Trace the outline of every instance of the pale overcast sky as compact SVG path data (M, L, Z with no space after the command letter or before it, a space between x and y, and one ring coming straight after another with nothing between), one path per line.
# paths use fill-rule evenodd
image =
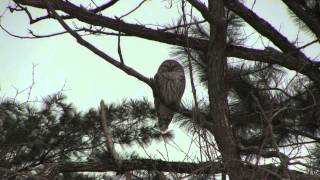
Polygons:
M58 91L65 85L65 93L68 98L68 102L72 102L79 110L86 110L92 107L96 107L102 98L107 102L119 102L125 98L141 98L145 96L153 102L151 89L146 85L112 66L101 59L85 48L77 44L75 40L69 34L49 38L39 39L20 39L12 37L0 29L0 70L1 74L0 79L0 97L12 97L16 94L14 87L21 90L29 86L32 81L32 68L33 64L37 64L35 71L35 84L31 94L33 98L37 97L40 98ZM122 50L124 58L126 64L132 67L142 74L149 77L153 77L156 72L159 65L162 61L170 57L170 53L173 47L165 44L132 37L122 38ZM14 4L9 0L0 0L1 25L12 33L19 35L28 35L28 29L32 29L35 33L42 34L46 34L63 30L57 22L45 21L30 26L28 19L24 13L16 13L12 14L4 9L10 4ZM284 5L278 0L257 0L254 10L257 14L269 21L284 34L289 36L289 39L293 41L296 37L298 30L294 25L286 10ZM179 15L176 8L169 9L165 7L169 4L161 0L152 0L147 2L137 11L124 20L132 23L161 24L171 24ZM114 58L118 59L116 38L99 36L97 37L91 37L88 39ZM119 2L111 8L107 10L105 14L111 16L119 16L126 13L140 3L140 0L128 0ZM307 53L310 57L316 57L320 51L319 45L313 45L306 49ZM313 39L300 33L300 41L302 45L313 40ZM184 96L184 100L191 100L191 89L189 83ZM180 145L188 147L189 141L183 140L179 140ZM248 44L255 42L257 36L252 36ZM26 97L26 93L18 97L23 102ZM254 47L259 48L263 47L259 41ZM178 137L184 133L177 131L175 133ZM246 34L250 34L251 28L248 26ZM38 10L32 10L36 13L42 13ZM251 4L254 0L250 0L247 4ZM205 93L199 95L205 97Z
M124 73L101 59L85 48L77 44L75 40L69 34L49 38L39 39L20 39L9 36L2 29L0 32L0 65L1 75L0 80L1 94L11 98L15 92L13 86L21 90L29 86L32 80L32 65L37 64L35 71L35 81L36 83L32 92L33 97L42 97L60 90L66 82L66 94L68 97L68 101L72 102L81 110L85 110L91 107L95 107L102 97L107 102L114 101L118 102L122 99L131 97L138 98L145 96L152 98L152 93L149 87ZM122 38L122 49L124 57L126 63L146 76L152 77L155 73L160 63L164 60L170 57L170 52L173 47L168 45L133 37ZM258 0L255 5L254 9L259 15L272 22L272 24L284 34L289 35L290 40L294 40L298 31L293 25L282 3L277 0L270 0L266 1ZM125 20L136 23L157 24L170 24L179 16L176 8L169 9L165 8L166 3L159 0L154 0L146 3L139 10L135 12ZM30 26L27 18L24 13L16 13L12 14L7 10L0 24L13 33L19 35L27 35L28 29L32 29L35 33L42 34L47 34L63 30L58 23L50 21L44 21ZM88 38L95 44L114 58L118 59L116 38L100 36ZM118 16L124 14L141 2L137 0L129 1L121 1L105 12L110 16ZM308 49L308 54L313 57L318 55L319 47L313 46ZM6 0L0 2L0 13L2 13L10 1ZM301 36L301 42L306 43L312 41L311 37ZM187 98L190 93L190 87L186 91L184 98ZM255 42L257 36L253 36L248 42ZM261 43L256 43L255 47L262 47ZM20 96L21 100L24 100L25 96Z
M32 74L32 64L38 64L35 73L35 78L36 84L32 92L34 96L44 96L59 91L66 81L66 93L69 101L74 103L79 109L84 110L96 106L100 99L104 98L106 102L115 101L119 101L124 98L129 97L139 98L145 96L151 97L152 93L149 87L122 72L104 61L85 48L78 45L74 39L68 34L60 36L36 40L20 39L9 36L4 32L0 30L0 37L1 41L0 48L1 87L1 93L11 97L14 93L12 86L22 89L30 85ZM146 76L152 77L155 73L159 65L164 59L169 58L170 46L163 44L132 37L127 38L122 38L121 42L123 55L126 63ZM28 20L23 13L16 13L13 15L7 12L1 22L1 24L14 34L25 35L31 29L40 34L45 34L62 30L59 24L46 21L30 26L28 24ZM171 22L176 16L172 11L161 7L161 3L156 3L155 1L146 3L140 10L132 14L132 22L136 21L157 24ZM117 48L117 43L114 38L100 36L88 38L95 44L114 58L118 59ZM113 11L112 15L121 15L137 5L140 1L123 1L118 3L107 11ZM8 3L1 1L1 13ZM157 20L158 21L152 22L152 18ZM147 17L144 13L150 14Z

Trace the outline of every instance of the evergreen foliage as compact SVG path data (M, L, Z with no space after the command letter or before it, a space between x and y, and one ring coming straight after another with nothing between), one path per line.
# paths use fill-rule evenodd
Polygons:
M8 100L6 100L0 103L0 116L3 123L0 140L0 167L20 172L35 168L41 171L43 163L53 162L84 161L98 161L105 162L110 157L105 146L105 138L102 133L100 122L100 115L96 109L91 109L85 113L78 112L74 106L65 102L66 97L61 94L55 94L44 99L40 109L31 106L26 103L21 104ZM164 134L154 128L155 112L150 103L145 99L141 100L125 100L119 104L106 104L106 111L111 124L112 134L115 143L127 147L135 143L143 145L148 145L153 140L159 140L163 138L173 138L170 132ZM10 173L0 173L0 178L3 179L10 177ZM75 175L66 175L64 179L69 179ZM77 174L75 179L80 178Z
M310 156L305 162L306 173L320 175L320 87L315 74L319 73L319 64L311 61L295 46L263 20L258 17L238 1L223 1L221 8L229 7L220 15L228 21L225 27L227 31L226 43L228 47L240 47L249 52L260 52L259 57L272 56L270 61L256 59L252 63L252 54L248 55L248 59L228 57L227 70L222 72L226 88L222 87L227 93L225 100L226 105L221 108L227 110L226 116L217 121L212 114L221 111L215 111L222 101L218 98L198 97L198 109L191 103L185 103L176 109L175 122L180 122L190 135L197 134L199 149L206 147L209 153L216 152L214 161L207 155L197 163L209 161L210 165L206 164L194 173L185 163L181 165L187 172L187 179L209 179L215 174L236 174L229 166L230 161L246 159L241 165L250 173L254 164L250 164L250 157L276 158L281 163L263 164L262 167L286 177L285 167L291 162L283 157L292 157L279 152L279 147L289 148L308 146L308 141L312 141ZM100 162L105 165L116 160L106 146L107 140L101 127L101 119L99 109L93 108L81 113L71 104L66 102L66 98L61 92L44 98L40 107L9 100L0 101L0 179L24 179L33 177L23 175L24 171L34 175L41 175L47 169L46 165L50 163L71 162ZM99 19L112 29L117 30L115 23L119 23L119 42L121 33L156 40L168 38L169 44L180 45L173 50L171 56L180 60L187 72L193 72L196 85L205 91L214 90L213 86L209 87L211 78L209 62L216 60L209 55L216 55L205 48L191 48L189 41L215 43L210 37L209 28L218 23L212 22L208 19L202 22L196 17L187 17L191 22L186 26L182 16L176 23L161 30L149 29L145 26L128 24L119 19ZM120 103L109 103L105 105L107 117L112 136L113 143L124 149L134 145L147 146L153 142L171 139L173 135L171 131L164 133L159 131L156 125L157 116L152 103L147 98L124 100ZM264 50L251 49L244 46L246 40L241 32L247 22L261 34L271 41L276 48L266 46ZM115 179L126 173L115 163L120 170L116 172L101 173L61 172L54 178L58 180L77 179L83 180L100 179ZM131 179L175 179L175 173L180 173L179 169L172 172L163 172L155 168L153 163L151 168L144 166L144 170L131 170ZM122 62L114 60L93 47L89 46L92 51L128 74L137 78L152 87L152 79L146 78ZM317 0L305 1L295 1L313 18L320 22L320 4ZM214 126L230 127L231 135L225 139L234 141L229 143L216 138L213 143L207 139L225 132L214 132L214 128L205 126L199 115ZM52 2L64 4L70 16L65 18L73 18L72 11L78 10L77 15L85 14L82 19L96 15L92 19L104 17L93 10L85 11L67 1ZM288 9L300 28L317 37L320 36L295 12ZM141 158L134 152L130 154L120 154L122 160L134 161ZM31 2L15 0L19 3L41 8L46 6L37 1ZM272 58L280 56L284 58L291 58L296 61L280 62ZM213 166L216 159L224 166L216 172ZM197 8L199 12L213 14L209 8L205 7L205 12L201 12L201 5L206 6L200 3ZM72 35L85 46L86 41L75 35L77 31L72 31ZM270 178L273 174L269 172L265 177L261 170L258 177ZM190 112L191 116L186 116L178 111L182 109ZM90 29L92 34L101 33L105 27L101 26L101 32ZM168 167L170 162L161 161L163 166ZM19 6L20 9L9 9L13 11L27 11ZM57 10L63 11L63 7L56 4ZM242 11L234 10L237 5ZM191 5L197 1L188 1ZM235 159L223 155L229 154ZM258 148L259 152L250 150ZM295 70L296 74L287 69ZM226 148L233 147L234 151ZM200 143L207 143L205 147ZM258 168L258 161L254 168ZM241 14L242 19L236 14ZM144 34L138 34L144 30ZM314 72L308 74L309 70ZM213 109L212 104L216 105Z

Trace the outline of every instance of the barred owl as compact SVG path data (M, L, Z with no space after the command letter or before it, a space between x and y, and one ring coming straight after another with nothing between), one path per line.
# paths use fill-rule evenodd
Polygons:
M165 104L170 105L175 105L175 106L179 105L185 88L185 79L184 70L181 64L174 60L165 60L160 66L154 78L156 87L159 95L160 99L156 97L154 98L155 108L157 113L159 129L162 131L166 131L173 117L174 112L165 106ZM160 98L162 101L161 103Z

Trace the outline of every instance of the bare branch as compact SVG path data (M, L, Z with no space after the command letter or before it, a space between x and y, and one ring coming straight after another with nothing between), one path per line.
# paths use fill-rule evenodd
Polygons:
M100 6L95 8L96 9L88 10L94 13L100 12L112 6L118 2L120 0L112 0Z
M200 12L204 19L211 23L214 21L212 17L209 13L208 8L201 2L197 0L187 0L188 2Z
M143 5L147 0L142 0L137 6L130 11L123 15L118 18L121 19L127 16L135 11Z
M120 60L121 63L124 64L123 56L122 53L120 41L122 40L120 40L121 36L121 32L119 30L118 37L118 53Z
M174 45L185 45L186 42L184 36L178 34L166 32L162 32L161 30L157 29L158 30L144 27L140 25L132 24L127 23L118 19L114 19L92 13L67 1L56 0L52 2L53 5L53 9L57 10L61 10L83 22L93 25L110 28L116 31L120 31L129 35L135 36L147 39L156 41L163 42ZM190 48L200 49L207 50L207 44L205 40L194 38L189 38L190 44ZM13 0L18 4L22 4L40 8L46 9L46 5L41 1L16 0Z
M37 65L35 64L33 64L32 71L32 81L30 86L29 87L28 95L27 98L26 102L29 102L31 96L32 90L35 84L35 69Z
M111 64L117 67L125 72L130 75L133 76L151 86L151 82L149 78L147 78L139 73L133 69L127 66L125 66L120 62L107 55L107 54L100 50L90 43L82 38L79 34L70 28L63 20L54 10L51 2L46 1L48 6L49 10L52 14L66 30L67 31L76 39L78 43L86 47L93 52Z

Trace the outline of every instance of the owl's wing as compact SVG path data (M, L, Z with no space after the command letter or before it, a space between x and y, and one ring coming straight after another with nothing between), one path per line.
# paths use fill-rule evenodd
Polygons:
M173 111L166 107L166 105L161 102L159 98L155 95L154 94L154 99L155 109L157 114L158 120L158 124L159 128L161 131L165 131L167 130L169 125L172 120L174 113ZM162 90L164 85L165 84L161 83L161 78L163 78L162 74L157 73L154 78L156 87L159 92L158 93L161 97L162 93L160 92L161 88ZM163 98L162 96L163 100L165 100L164 96Z

